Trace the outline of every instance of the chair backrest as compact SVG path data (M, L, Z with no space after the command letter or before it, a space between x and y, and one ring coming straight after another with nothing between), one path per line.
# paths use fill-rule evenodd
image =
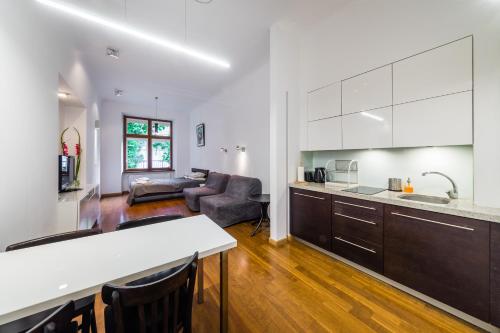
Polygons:
M225 194L232 197L240 199L246 199L250 196L262 194L262 185L260 180L256 178L245 177L241 176L234 175L231 176L226 189Z
M161 215L163 216L158 216L150 217L134 220L123 222L118 225L117 224L116 230L122 230L139 227L158 223L174 220L184 218L184 216L182 215Z
M72 321L74 315L75 309L74 301L70 301L56 310L56 311L46 318L41 322L34 327L27 331L27 333L76 333L78 329L78 325L76 321Z
M206 184L205 186L212 189L216 190L219 194L225 191L230 178L230 175L214 172L210 172L207 179Z
M102 230L98 228L74 231L47 236L18 243L7 246L6 251L11 251L16 250L42 245L63 241L91 236L101 234Z
M148 284L136 286L116 286L107 284L102 287L102 299L107 306L105 310L105 319L106 333L165 333L178 332L181 327L184 333L191 333L191 325L192 303L198 260L198 252L196 252L182 268L172 275L157 281Z

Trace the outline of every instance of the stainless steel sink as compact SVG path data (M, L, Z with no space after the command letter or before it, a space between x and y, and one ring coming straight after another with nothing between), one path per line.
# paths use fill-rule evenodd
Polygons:
M422 202L434 204L442 204L444 205L450 203L450 199L442 197L431 196L416 194L403 194L398 197L405 200L406 200Z

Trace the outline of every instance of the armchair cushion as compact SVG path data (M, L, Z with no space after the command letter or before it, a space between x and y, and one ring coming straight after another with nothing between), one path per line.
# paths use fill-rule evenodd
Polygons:
M248 196L261 194L262 190L260 179L238 176L231 176L225 192L221 194L204 197L200 198L200 206L201 212L209 217L222 227L226 227L241 222L256 219L260 217L260 204L248 200Z
M191 188L187 188L183 191L186 201L188 208L193 211L200 211L200 199L201 197L214 195L222 193L225 190L230 177L229 175L213 172L208 175L207 181L204 187Z

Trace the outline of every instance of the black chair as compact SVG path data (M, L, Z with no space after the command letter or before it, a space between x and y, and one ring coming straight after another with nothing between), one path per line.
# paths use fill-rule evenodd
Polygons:
M182 268L172 275L152 283L134 286L116 286L107 284L102 287L102 301L107 305L105 309L105 323L106 333L127 333L148 332L169 333L183 331L183 333L191 333L192 302L198 261L198 252L196 252Z
M6 251L11 251L63 241L81 238L101 234L103 230L96 228L95 229L83 230L58 234L35 239L10 245L6 249ZM73 318L80 316L82 316L82 322L78 329L85 333L97 333L97 327L94 307L95 301L95 295L92 295L75 301L74 308ZM46 311L26 317L0 327L0 332L6 332L10 330L12 332L24 332L33 326L50 313L56 309L51 309Z
M138 227L154 224L183 218L185 217L182 215L161 215L163 216L158 216L150 217L134 220L132 220L120 223L116 228L116 231L128 229Z
M116 231L123 230L145 226L174 220L184 218L184 216L180 215L164 215L160 216L149 217L135 220L126 221L120 224L116 227ZM160 280L173 274L183 266L178 266L146 277L128 283L125 285L130 286L143 285L149 283Z
M41 322L34 327L29 330L28 333L76 333L78 330L78 324L74 321L72 321L75 309L75 305L73 301L71 301L60 307L54 312Z

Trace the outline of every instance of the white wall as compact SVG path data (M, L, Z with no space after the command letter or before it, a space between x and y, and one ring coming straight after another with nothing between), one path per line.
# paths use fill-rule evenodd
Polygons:
M191 111L191 118L189 131L191 139L190 145L191 159L191 166L219 172L259 178L262 182L264 193L268 193L269 189L269 63L266 62L219 93L206 102ZM196 146L195 126L201 123L205 123L205 138L206 144L203 148ZM238 145L246 146L246 153L241 153L234 149ZM227 148L228 152L224 153L220 151L221 147Z
M39 5L34 1L1 1L0 9L0 72L0 108L5 125L0 133L0 180L5 189L0 195L0 210L2 217L0 224L0 251L11 243L56 232L57 178L57 163L58 147L56 143L59 135L58 102L57 92L60 74L65 78L66 82L72 86L82 102L91 110L93 119L98 117L98 100L92 88L84 65L74 51L70 37L46 11L41 10ZM94 170L89 170L88 177L94 177ZM88 164L93 165L98 162L91 160ZM87 146L93 140L88 137Z
M455 146L451 147L430 147L407 149L384 149L362 150L328 151L314 152L312 158L313 167L324 167L329 159L340 160L353 159L358 161L358 179L360 185L388 188L388 178L401 178L404 182L410 176L415 192L441 196L446 196L445 192L451 189L451 183L443 177L435 175L422 176L423 171L440 171L451 177L457 184L460 198L473 199L473 151L472 146Z
M123 115L156 118L155 104L153 102L151 106L144 106L112 102L104 100L102 104L100 126L102 144L101 145L101 190L102 194L117 193L128 189L122 188L123 140ZM189 114L187 112L167 110L162 109L160 100L160 107L158 113L158 118L173 121L173 166L176 176L181 176L187 173L190 169L189 143L190 141Z

